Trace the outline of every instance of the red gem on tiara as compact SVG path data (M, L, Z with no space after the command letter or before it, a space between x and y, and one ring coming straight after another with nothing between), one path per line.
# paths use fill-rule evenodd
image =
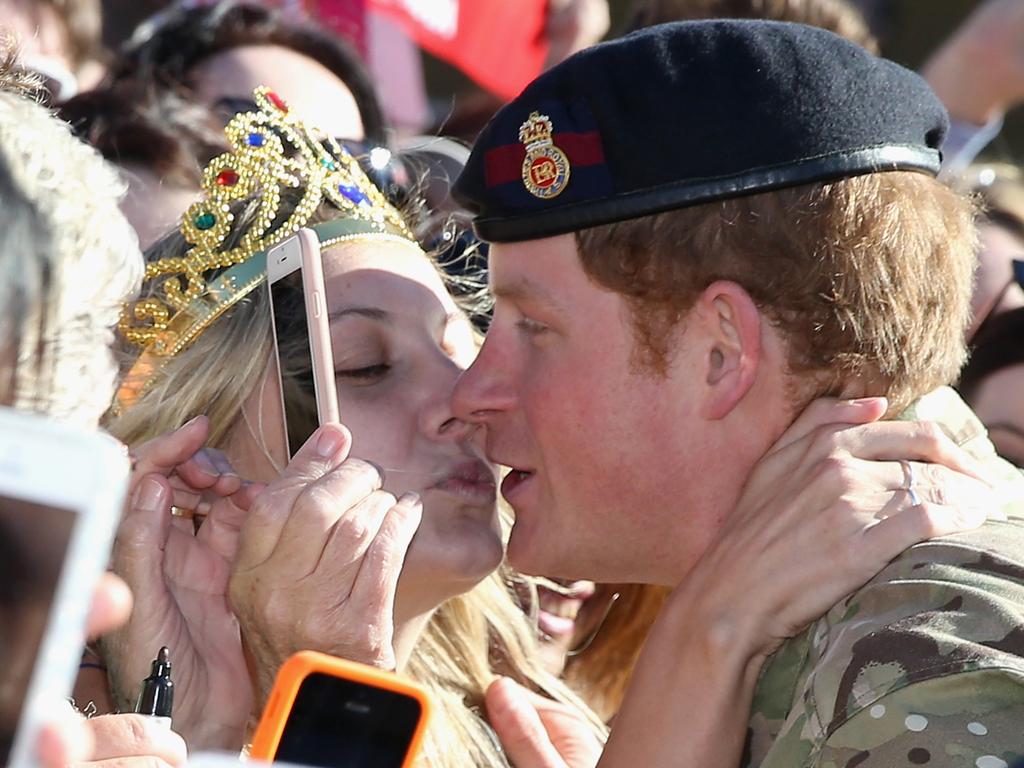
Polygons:
M221 186L231 187L237 184L239 180L239 175L234 171L230 169L226 169L216 176L216 183Z
M279 110L285 114L289 111L287 104L273 91L268 91L266 95L268 100Z

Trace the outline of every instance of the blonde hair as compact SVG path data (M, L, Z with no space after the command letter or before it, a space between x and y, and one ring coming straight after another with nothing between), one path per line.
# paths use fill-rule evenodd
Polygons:
M0 336L4 341L3 354L16 360L11 379L0 386L15 407L37 411L65 420L94 426L109 404L118 371L111 353L113 331L123 302L136 295L144 267L134 232L117 207L124 186L95 150L75 139L66 125L24 94L32 84L15 69L13 52L0 53L0 274Z
M660 373L668 364L667 332L680 321L709 283L730 279L743 287L787 340L789 372L800 380L795 399L805 401L822 394L839 394L847 382L865 381L875 394L888 396L893 414L935 387L953 382L966 358L964 336L968 321L976 241L973 202L930 176L911 172L880 172L827 183L815 183L676 210L577 232L582 267L596 282L623 295L631 306L639 364Z
M570 653L563 674L566 683L585 700L603 721L609 722L619 709L644 643L671 590L663 586L644 584L627 584L614 587L618 596L593 638L578 654Z
M416 645L405 671L429 690L437 710L423 753L431 766L504 766L508 763L485 721L484 702L485 690L498 674L505 674L523 684L579 709L600 739L605 735L604 726L564 684L542 669L536 660L535 633L512 592L513 574L501 568L467 593L450 599L438 608ZM238 428L250 428L260 440L260 425L246 424L243 405L261 382L271 351L269 301L265 291L257 289L207 328L190 347L165 363L136 402L108 424L111 432L130 445L155 437L199 414L206 414L211 420L211 445L223 448ZM184 253L185 242L175 233L154 246L146 256L155 259ZM335 209L324 205L310 223L339 215ZM249 213L242 213L234 237L245 230Z

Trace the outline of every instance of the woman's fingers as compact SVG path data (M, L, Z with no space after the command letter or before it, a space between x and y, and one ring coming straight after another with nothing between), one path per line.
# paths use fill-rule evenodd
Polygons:
M354 581L359 564L377 535L389 511L396 503L395 497L389 493L381 490L375 490L343 511L325 537L319 560L314 568L318 579L325 579L336 584Z
M205 543L228 562L233 562L237 552L239 536L254 502L265 486L253 483L245 483L235 494L214 502L196 534L197 538Z
M118 628L129 618L132 606L132 594L126 583L114 573L107 572L102 575L95 588L92 602L87 620L87 633L89 637L96 637Z
M354 615L379 616L386 621L391 621L398 581L408 549L422 518L422 503L418 494L406 493L385 510L385 515L373 540L362 559L350 595L350 600Z
M926 502L913 506L907 506L865 530L863 541L865 559L870 559L868 555L874 554L876 562L883 564L914 544L933 538L971 530L984 524L988 518L988 508L980 506L952 506Z
M92 731L86 724L85 718L75 711L67 701L61 701L55 709L52 720L44 725L40 730L36 751L36 757L41 768L66 768L66 766L90 759L93 752L95 743Z
M97 762L135 757L152 757L174 766L185 764L187 757L187 749L183 739L154 718L131 714L120 714L96 717L86 720L86 726L91 730L95 746L91 760Z
M126 512L118 529L112 553L113 569L124 578L132 589L141 594L150 594L152 589L163 589L160 559L153 554L163 552L171 527L170 503L172 494L168 480L160 474L149 474L139 481L131 494Z
M914 495L921 501L947 506L979 506L990 505L995 513L999 514L998 498L990 485L974 477L948 468L942 465L911 461L869 461L853 458L845 459L850 471L846 481L862 485L865 491L879 490L896 492L903 491L906 496ZM821 497L825 499L836 492L831 488L824 488ZM909 494L912 486L914 493Z
M242 484L242 480L224 454L220 451L207 447L202 447L176 467L175 471L188 485L195 489L206 491L220 497L227 496L238 491Z
M833 398L819 398L806 407L797 418L755 466L745 484L744 493L766 501L776 496L783 498L794 495L811 480L806 473L820 471L819 463L829 458L840 458L847 454L837 439L840 434L858 425L872 424L884 415L888 404L886 398L865 398L854 400L837 400Z
M184 492L208 491L218 496L230 495L238 490L242 481L222 452L203 446L209 434L209 422L206 416L199 416L178 429L142 444L131 451L134 461L133 476L138 477L153 473L169 477L175 476L181 480L175 483L176 488ZM189 500L186 495L177 505L192 509L196 508L196 502Z
M849 428L827 436L822 441L821 450L844 451L860 459L883 461L912 460L942 465L969 475L991 485L982 464L960 447L934 422L900 422L892 421Z
M955 443L935 424L928 422L880 422L853 426L830 423L806 429L828 412L828 403L814 402L810 408L819 413L804 421L804 427L792 433L803 432L803 436L787 442L783 439L756 466L744 488L744 499L768 501L793 497L815 482L825 493L818 495L824 504L829 492L835 497L850 492L850 486L871 462L881 463L870 475L885 488L893 489L906 486L907 477L898 464L899 460L910 460L916 483L930 489L936 503L947 504L939 495L947 488L949 498L977 504L970 496L976 488L980 494L987 479L981 464ZM967 482L965 475L980 482L979 486ZM738 509L750 509L752 505L741 503Z
M268 561L275 552L296 501L310 485L346 459L351 445L351 434L342 425L328 424L317 429L295 455L279 478L265 488L253 504L240 537L236 571L245 571Z
M337 528L341 530L341 547L367 546L375 534L383 514L380 501L362 504L380 490L383 480L374 466L358 459L349 459L304 488L295 501L275 548L271 559L281 565L281 572L295 578L303 578L316 570L328 541ZM387 494L390 504L394 503L393 497Z
M768 452L766 456L773 454L809 436L821 427L831 426L839 428L874 422L883 417L889 405L885 397L870 397L851 400L840 400L833 398L818 398L808 405Z
M524 690L511 679L502 677L494 681L486 692L485 701L489 722L494 729L511 764L519 768L568 768L552 742L537 711Z
M204 416L198 416L175 431L148 441L133 449L131 453L135 461L133 472L139 475L156 473L168 476L180 465L188 460L202 448L209 434L209 420Z

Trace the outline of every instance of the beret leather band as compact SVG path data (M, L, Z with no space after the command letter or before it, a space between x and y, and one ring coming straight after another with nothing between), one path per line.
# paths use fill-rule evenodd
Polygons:
M834 180L883 171L917 171L934 175L939 172L942 155L936 150L919 146L889 145L846 151L779 166L754 169L740 175L698 180L688 179L651 188L622 193L599 200L589 200L549 210L499 218L477 218L473 225L477 237L490 242L511 242L557 236L588 228L700 204L814 182Z

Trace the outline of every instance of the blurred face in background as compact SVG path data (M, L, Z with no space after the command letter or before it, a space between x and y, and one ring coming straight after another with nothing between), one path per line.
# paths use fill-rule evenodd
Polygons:
M268 87L284 99L305 121L322 129L335 138L362 140L365 134L359 110L351 91L335 74L315 60L288 48L274 45L251 45L237 47L209 57L194 68L191 74L196 93L206 106L230 116L238 111L238 100L251 101L253 90L260 85Z
M69 98L77 91L77 83L73 71L75 67L68 30L53 4L29 0L0 0L0 31L13 35L18 51L19 61L23 66L36 72L41 76L49 93L58 100Z
M989 431L989 436L998 453L1019 467L1024 468L1024 364L1017 364L995 371L979 383L971 401L972 408Z
M1024 305L1024 290L1018 284L1010 284L1012 279L1012 259L1024 260L1024 240L1006 227L990 222L983 222L978 225L979 247L978 264L975 276L975 286L971 304L972 322L968 332L968 338L972 337L986 317Z
M538 649L544 668L555 675L561 675L570 657L585 650L596 633L601 627L617 595L617 585L599 584L589 581L554 580L548 583L542 582L537 585L538 601L538 627L540 634Z

